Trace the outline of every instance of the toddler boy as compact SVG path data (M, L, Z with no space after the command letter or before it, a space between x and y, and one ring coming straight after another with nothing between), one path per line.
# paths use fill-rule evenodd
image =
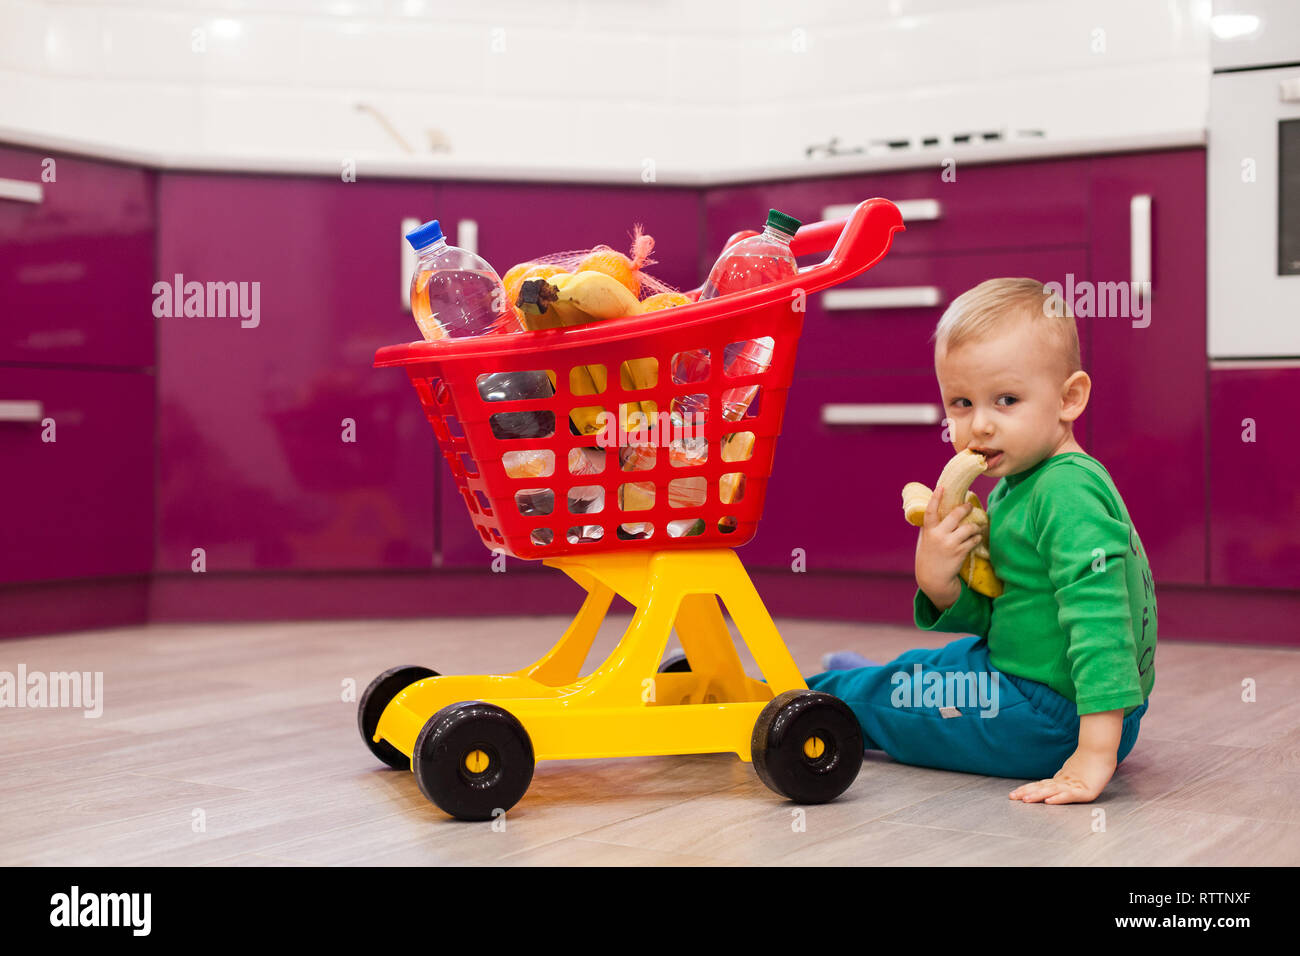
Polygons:
M1008 795L1026 802L1088 802L1098 797L1134 744L1154 681L1156 605L1150 566L1126 507L1105 468L1076 442L1072 427L1087 405L1092 382L1081 366L1076 323L1060 299L1031 278L987 280L954 300L935 329L936 371L955 450L971 449L986 456L988 475L1000 477L987 502L991 562L1005 589L995 600L971 590L956 573L981 535L976 525L960 523L972 508L962 504L940 522L936 512L941 490L936 488L916 544L914 618L919 629L970 635L940 648L910 650L886 665L827 671L807 679L807 685L841 697L858 716L867 749L880 749L903 763L1032 780Z

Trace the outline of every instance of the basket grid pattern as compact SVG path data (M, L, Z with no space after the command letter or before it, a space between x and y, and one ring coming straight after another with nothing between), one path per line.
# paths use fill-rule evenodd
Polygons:
M407 367L472 520L486 547L522 558L542 558L567 554L644 549L734 547L753 539L760 518L791 377L802 315L783 302L698 329L688 342L672 334L670 310L664 317L665 335L649 335L620 342L616 352L608 346L534 352L482 367L468 360ZM545 370L553 375L555 394L545 398L487 402L477 388L480 374ZM498 438L491 427L493 415L518 412L553 412L556 429L546 438ZM725 346L764 336L772 341L771 362L764 371L744 376L725 376ZM667 427L674 398L707 394L709 414L693 432ZM708 375L700 381L673 382L673 356L689 349L708 350ZM510 476L502 456L512 451L539 453L552 458L549 474ZM610 427L597 435L573 435L567 425L573 408L597 408L609 414ZM759 389L744 418L729 422L718 415L724 393L754 385ZM571 369L603 365L607 386L597 394L577 394L571 387ZM644 388L625 388L620 373L623 363L647 360L657 363L655 381ZM604 450L604 469L594 474L571 474L570 451L594 447ZM698 463L670 453L670 445L685 435L702 435L706 447ZM627 420L626 405L643 402L656 419L648 429L628 433L612 423L636 427L637 419ZM603 503L598 511L572 510L571 490L601 488ZM551 512L528 515L518 496L524 492L551 491ZM703 494L698 506L672 507L668 496L691 479L692 500ZM611 438L621 445L640 442L642 454L625 467ZM668 534L669 521L679 528L702 520L703 531L678 537ZM622 485L637 485L636 507L619 507ZM626 530L650 528L649 537L626 537ZM744 440L731 439L724 456L724 439L739 432Z

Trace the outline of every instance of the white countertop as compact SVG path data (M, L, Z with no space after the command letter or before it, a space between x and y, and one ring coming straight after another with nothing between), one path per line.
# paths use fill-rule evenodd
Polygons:
M699 187L934 167L949 158L979 164L1082 155L1205 146L1206 130L1199 128L1169 130L1144 134L1072 139L1028 139L998 143L958 144L806 160L798 163L692 168L660 166L655 174L655 185ZM342 160L304 154L188 153L158 151L9 128L0 126L0 144L90 157L163 170L340 176ZM541 166L469 161L453 157L360 155L355 157L357 178L563 182L642 185L640 168L572 165Z

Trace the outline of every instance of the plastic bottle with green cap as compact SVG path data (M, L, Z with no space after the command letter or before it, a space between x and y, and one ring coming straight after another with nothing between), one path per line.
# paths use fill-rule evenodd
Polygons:
M736 242L724 251L711 270L700 296L701 301L758 287L797 275L798 266L789 244L802 222L777 210L770 209L763 233ZM767 370L772 360L773 339L763 338L727 344L721 359L726 376L757 375ZM732 423L741 421L761 397L758 385L748 384L728 388L721 393L721 418ZM672 373L674 384L704 382L709 376L709 356L705 350L694 349L673 356ZM675 397L671 410L674 418L687 425L702 425L709 415L708 395L700 393ZM752 432L739 432L726 435L723 441L722 458L727 461L745 460L752 452ZM686 463L705 460L706 444L698 438L674 440L670 454ZM668 523L669 537L699 535L704 523L687 519ZM723 503L740 500L744 492L743 473L736 484L723 483L718 492ZM703 496L699 502L674 502L679 508L703 502Z
M700 296L701 301L746 290L795 276L799 270L789 243L801 225L800 220L771 208L763 233L736 242L725 250L712 268ZM762 373L770 365L773 342L769 337L729 344L722 359L725 373L731 376ZM674 383L702 381L706 378L708 357L699 350L678 354L673 364ZM723 395L722 417L729 421L740 421L758 392L756 386L745 386L727 390ZM684 396L676 401L673 410L684 416L692 414L707 416L707 397Z
M800 221L775 209L770 209L763 233L737 242L725 250L713 267L700 296L701 301L763 285L793 276L797 273L796 260L790 249L790 242L801 225Z

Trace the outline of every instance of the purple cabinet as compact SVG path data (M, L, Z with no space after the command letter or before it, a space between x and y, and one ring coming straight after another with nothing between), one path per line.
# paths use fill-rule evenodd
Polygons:
M1094 425L1091 445L1084 447L1108 468L1141 535L1157 582L1188 584L1206 584L1206 279L1205 151L1198 149L1092 159L1090 279L1096 288L1094 308L1105 298L1105 313L1092 318L1093 358L1088 370L1093 383L1090 404ZM1133 274L1135 245L1140 273L1149 261L1150 298L1148 309L1122 308Z
M1293 415L1290 411L1300 385L1300 366L1290 362L1254 368L1240 366L1214 369L1210 372L1210 583L1217 586L1300 589L1300 483L1296 479L1296 453Z
M401 219L426 215L435 205L435 187L412 183L166 173L161 175L159 279L180 288L182 303L201 291L191 310L159 318L159 527L157 569L189 572L194 548L205 549L207 571L428 568L432 565L434 438L406 376L372 369L374 352L382 346L419 337L400 299ZM221 301L222 289L241 297L238 310Z
M626 255L635 222L656 240L649 274L677 288L694 288L701 280L698 270L702 205L699 190L655 187L620 187L470 183L441 184L438 202L428 215L440 219L451 241L455 242L461 220L473 220L478 225L478 252L502 275L515 264L546 254L606 244ZM441 455L436 466L438 484L438 541L442 564L454 567L487 568L493 557L475 530ZM392 369L385 373L406 379Z
M155 364L154 319L150 308L155 232L153 172L30 149L0 148L0 352L0 459L4 464L4 546L0 551L0 583L140 575L151 571L154 522L155 377L148 370Z
M146 574L151 570L153 535L154 444L154 376L139 372L0 367L0 402L32 405L31 416L6 415L12 420L0 421L0 460L5 463L4 547L0 549L0 582L21 582L68 578Z
M154 319L151 311L155 230L154 173L145 170L27 149L0 147L0 176L10 187L0 199L0 363L15 362L117 366L143 368L154 365Z

